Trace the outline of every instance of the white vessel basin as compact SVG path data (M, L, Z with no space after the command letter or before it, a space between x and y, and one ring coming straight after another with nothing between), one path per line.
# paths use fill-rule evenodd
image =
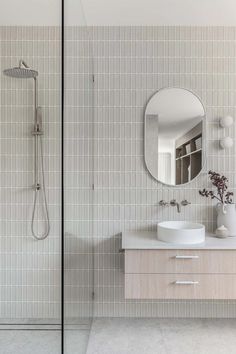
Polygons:
M158 223L157 228L157 236L159 240L169 243L180 244L194 244L203 243L205 240L205 226L199 223L190 222L182 221L167 221Z

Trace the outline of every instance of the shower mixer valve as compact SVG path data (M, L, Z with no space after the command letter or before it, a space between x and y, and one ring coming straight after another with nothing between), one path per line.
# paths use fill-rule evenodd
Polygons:
M32 135L43 135L42 124L42 107L37 107L36 110L36 115L35 119L34 128L32 132Z
M33 186L33 189L37 191L38 191L42 188L41 187L40 183L37 183L37 184Z

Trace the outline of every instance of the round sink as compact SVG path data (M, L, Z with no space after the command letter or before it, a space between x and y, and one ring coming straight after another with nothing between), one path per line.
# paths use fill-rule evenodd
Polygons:
M169 243L182 244L194 244L203 243L205 240L205 227L203 224L191 222L183 221L166 221L158 223L157 228L157 238L162 241Z

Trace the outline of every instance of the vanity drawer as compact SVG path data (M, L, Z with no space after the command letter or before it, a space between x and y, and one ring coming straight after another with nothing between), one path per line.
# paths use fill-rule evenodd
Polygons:
M178 275L174 274L125 274L125 298L128 299L236 299L236 275L221 275L211 274L206 275L200 274L182 274Z
M185 250L125 250L125 273L204 273L214 273L219 274L221 273L236 274L236 250Z

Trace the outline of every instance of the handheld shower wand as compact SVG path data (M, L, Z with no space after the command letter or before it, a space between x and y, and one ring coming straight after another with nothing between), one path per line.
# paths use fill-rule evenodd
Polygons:
M4 75L15 78L19 78L24 79L33 78L34 82L34 127L32 133L34 137L34 183L33 187L34 193L34 198L32 215L31 224L31 231L34 238L38 240L44 240L49 235L50 229L50 224L48 206L46 195L45 179L44 166L42 137L43 133L42 126L42 109L38 105L38 85L37 80L38 72L29 68L27 64L21 59L18 67L7 69L3 71ZM39 194L42 189L43 196L46 219L46 224L45 231L40 235L36 234L35 229L35 218L37 202L39 197ZM41 166L42 183L40 183L40 164Z

